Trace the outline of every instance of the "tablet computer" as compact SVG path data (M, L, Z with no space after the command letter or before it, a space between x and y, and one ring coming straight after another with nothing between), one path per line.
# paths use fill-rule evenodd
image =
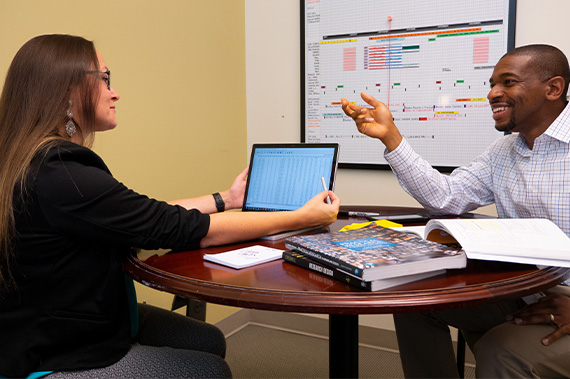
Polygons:
M317 194L323 191L322 177L328 190L334 190L338 161L339 145L335 143L320 143L316 144L308 143L253 144L242 211L288 211L295 210L303 206L306 202Z

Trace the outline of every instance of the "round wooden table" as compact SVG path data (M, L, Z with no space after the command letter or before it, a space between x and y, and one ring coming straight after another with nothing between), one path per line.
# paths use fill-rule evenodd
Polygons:
M183 297L236 307L275 311L329 314L330 344L330 377L356 377L358 373L358 315L426 311L455 307L464 307L525 296L545 290L565 280L570 273L570 269L553 267L538 269L534 266L470 260L466 269L450 270L445 274L375 292L364 292L358 288L280 260L238 270L205 261L202 255L217 253L258 244L285 250L285 241L257 241L185 252L153 251L133 251L124 265L126 272L142 284ZM352 207L353 210L364 210L392 214L408 212L425 212L421 209L394 207ZM345 225L366 220L356 217L339 216L337 222L319 232L336 231ZM471 215L466 215L462 217L478 217Z

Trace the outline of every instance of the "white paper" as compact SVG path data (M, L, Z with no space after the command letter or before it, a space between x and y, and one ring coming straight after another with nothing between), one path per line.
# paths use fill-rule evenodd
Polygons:
M279 259L282 257L283 250L258 245L216 254L204 254L204 260L205 260L238 269L255 265Z
M570 239L553 223L547 219L447 219L445 220L433 220L427 224L426 235L432 230L438 228L438 224L444 227L461 245L469 258L512 261L522 263L530 263L570 267Z

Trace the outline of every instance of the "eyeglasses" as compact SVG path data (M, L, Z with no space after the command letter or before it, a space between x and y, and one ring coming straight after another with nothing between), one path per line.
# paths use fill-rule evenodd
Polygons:
M87 73L94 74L103 74L101 77L101 78L105 83L109 91L110 89L111 91L110 78L110 70L105 70L107 71L87 71Z

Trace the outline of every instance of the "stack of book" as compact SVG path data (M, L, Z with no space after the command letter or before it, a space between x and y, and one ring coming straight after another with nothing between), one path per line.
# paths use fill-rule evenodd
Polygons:
M287 250L283 254L283 259L288 262L340 280L368 291L376 291L441 274L447 269L464 268L468 259L461 249L440 244L426 240L416 234L398 231L382 227L373 223L363 228L338 232L290 237L286 241Z
M375 291L440 274L447 270L466 267L467 258L549 266L570 267L570 238L556 225L548 219L530 219L431 219L421 233L384 228L373 224L360 229L332 233L298 236L286 239L286 247L291 250L283 252L283 260L316 271L370 291Z

